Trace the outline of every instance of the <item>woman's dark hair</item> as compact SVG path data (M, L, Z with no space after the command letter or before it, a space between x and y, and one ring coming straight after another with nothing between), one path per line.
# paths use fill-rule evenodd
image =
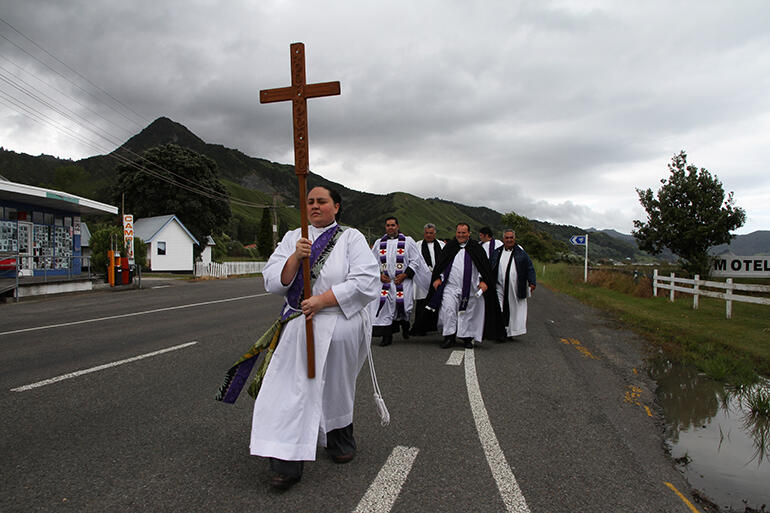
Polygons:
M339 192L335 189L333 189L323 185L314 185L310 190L317 187L327 190L333 202L334 203L339 205L339 209L335 217L338 222L341 216L343 208L342 207L342 198Z

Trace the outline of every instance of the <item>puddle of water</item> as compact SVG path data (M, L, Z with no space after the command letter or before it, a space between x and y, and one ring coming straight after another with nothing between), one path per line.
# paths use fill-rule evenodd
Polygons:
M738 390L714 381L696 370L662 359L648 363L648 371L658 385L657 394L659 403L663 408L667 424L666 438L672 455L692 486L700 491L723 511L763 511L770 506L770 420L752 417L747 404L748 390ZM768 389L770 383L765 382L759 385Z

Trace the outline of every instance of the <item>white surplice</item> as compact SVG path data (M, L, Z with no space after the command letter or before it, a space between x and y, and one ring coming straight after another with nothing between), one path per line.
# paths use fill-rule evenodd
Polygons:
M511 337L526 334L527 308L527 298L517 298L516 293L517 273L515 261L511 263L509 276L508 299L510 311L506 336ZM499 263L496 289L501 311L503 310L505 275L510 259L513 258L513 251L502 250ZM531 296L531 290L527 286L527 296Z
M455 334L459 338L469 337L477 342L481 342L483 337L485 312L485 305L483 296L477 296L475 292L479 291L480 274L475 265L471 263L470 295L466 311L459 312L459 307L462 295L462 288L464 273L465 244L461 244L461 248L454 258L448 280L445 285L438 317L438 324L443 336Z
M303 315L293 319L284 326L278 346L273 356L254 406L250 448L250 454L287 460L315 460L316 445L326 446L326 432L347 426L352 422L356 379L366 357L371 338L371 322L366 306L378 295L379 267L363 235L353 228L348 228L342 234L331 252L313 287L313 296L331 289L340 305L319 310L313 318L316 377L308 379L305 329L306 321ZM272 293L285 295L290 287L281 284L280 275L300 236L300 229L287 232L263 270L265 289ZM309 226L309 238L312 242L329 227L317 228Z
M414 291L414 300L426 299L430 283L425 286L420 286L419 282L415 282ZM433 244L429 244L428 249L431 259L431 265L427 265L425 261L426 266L431 274L436 263L436 257ZM422 245L426 241L422 240L416 243L421 256L422 254ZM443 249L445 242L437 240L439 247Z
M409 320L413 307L414 290L415 284L426 289L430 278L430 272L414 239L409 236L405 236L403 271L408 267L414 271L414 278L407 278L402 282L405 314L404 318L397 319L396 306L396 286L393 280L396 274L396 265L398 238L387 240L385 269L387 269L391 281L387 299L379 313L377 311L379 307L379 295L382 290L382 282L378 280L377 294L378 298L369 305L373 326L389 326L395 321ZM380 242L379 238L373 245L371 250L377 261L380 262Z

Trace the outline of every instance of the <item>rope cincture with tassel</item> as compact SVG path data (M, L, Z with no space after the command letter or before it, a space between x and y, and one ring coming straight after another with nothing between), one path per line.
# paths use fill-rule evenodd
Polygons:
M381 426L387 426L390 422L390 416L379 387L376 376L371 349L371 344L367 345L368 353L368 357L370 372L374 393L373 395L376 407L381 420Z

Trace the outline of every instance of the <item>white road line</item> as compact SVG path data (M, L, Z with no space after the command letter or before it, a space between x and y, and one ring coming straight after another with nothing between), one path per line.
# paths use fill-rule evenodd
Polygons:
M412 447L396 446L372 483L364 496L355 508L354 513L388 513L392 508L399 494L417 456L419 449Z
M169 285L159 285L157 286L150 287L153 289L157 289L168 288L171 286Z
M497 439L486 411L478 382L475 365L475 358L473 349L465 349L465 369L466 383L471 407L476 426L486 457L507 512L512 513L529 513L528 506L502 450Z
M270 295L267 291L266 293L257 294L224 299L177 306L117 315L70 322L29 328L0 332L0 336L5 335L27 332L75 325L102 321L129 317L161 312L188 308L207 305L248 299Z
M445 365L449 365L458 366L463 362L464 351L460 350L453 350Z
M31 384L9 390L15 392L22 392L47 385L64 380L128 363L187 347L197 344L197 341L191 342L148 353L122 360L62 375L52 378Z

